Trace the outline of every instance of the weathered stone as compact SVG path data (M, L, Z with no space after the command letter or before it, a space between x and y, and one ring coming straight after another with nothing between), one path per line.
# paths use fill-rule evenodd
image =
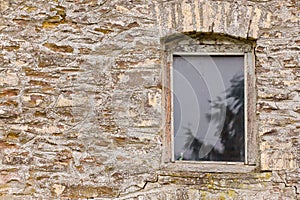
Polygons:
M263 151L261 155L261 166L262 170L267 170L272 169L276 170L289 169L295 169L299 168L296 158L297 152L291 152L282 150L278 151L274 150L275 151Z
M5 89L7 90L3 90L0 92L0 96L1 98L6 97L6 98L13 97L18 95L20 91L19 89Z
M19 79L17 75L17 73L10 71L6 71L8 72L1 73L0 76L0 86L16 86L18 85Z
M5 1L1 1L0 4L0 11L2 12L7 10L8 9L9 9L10 4L9 0L3 0Z
M17 165L24 164L28 165L32 163L33 159L30 157L28 152L11 152L7 154L3 157L2 163L8 165Z
M52 186L56 195L59 196L63 193L66 187L62 185L56 184L55 184Z
M45 43L44 46L52 50L52 51L59 52L68 53L72 53L74 51L73 47L69 46L60 46L53 43Z
M299 13L299 0L254 0L232 1L199 0L169 1L160 0L144 1L69 0L65 1L51 0L47 1L37 0L22 1L16 0L0 0L0 184L0 199L130 199L172 200L177 199L299 199L300 183L300 139L299 132L300 128ZM191 165L184 163L173 163L165 169L162 156L165 140L166 112L165 108L166 98L164 93L167 86L166 67L162 62L168 49L163 42L183 34L190 38L188 45L198 38L195 48L200 51L211 45L224 45L233 52L246 42L254 45L255 69L256 115L258 155L256 166L233 165L225 171L221 165L209 170L204 164Z
M62 195L64 198L64 196L70 198L94 198L98 197L107 198L112 198L117 196L118 194L117 190L115 188L111 188L106 186L83 186L72 186L66 188Z

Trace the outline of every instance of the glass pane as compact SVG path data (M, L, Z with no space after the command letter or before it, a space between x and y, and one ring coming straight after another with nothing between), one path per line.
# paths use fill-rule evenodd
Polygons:
M244 56L174 56L173 73L173 108L174 112L173 116L174 120L174 154L175 160L218 161L244 161L244 69Z

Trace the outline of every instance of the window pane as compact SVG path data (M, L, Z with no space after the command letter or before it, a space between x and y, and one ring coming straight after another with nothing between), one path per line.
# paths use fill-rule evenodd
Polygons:
M192 160L215 161L244 161L244 69L244 56L174 56L173 73L173 92L174 146L174 154L175 160Z

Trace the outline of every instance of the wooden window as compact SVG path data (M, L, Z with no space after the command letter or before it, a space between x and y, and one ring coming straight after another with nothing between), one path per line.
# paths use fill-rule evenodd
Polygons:
M255 119L255 87L254 62L253 41L242 41L224 36L220 37L215 35L198 35L190 37L178 35L175 37L164 40L164 77L166 77L164 82L166 117L166 123L164 149L164 163L170 166L175 165L206 166L209 171L214 171L214 165L218 169L222 164L229 171L228 165L244 166L257 165L257 153Z

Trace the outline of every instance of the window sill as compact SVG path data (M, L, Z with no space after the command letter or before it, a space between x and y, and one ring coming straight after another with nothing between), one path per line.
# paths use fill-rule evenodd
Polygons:
M197 173L205 172L209 172L216 173L220 172L225 173L248 173L256 171L257 167L258 166L246 165L241 162L203 162L183 161L174 161L176 162L168 163L163 163L162 166L161 171L170 172L199 172Z

